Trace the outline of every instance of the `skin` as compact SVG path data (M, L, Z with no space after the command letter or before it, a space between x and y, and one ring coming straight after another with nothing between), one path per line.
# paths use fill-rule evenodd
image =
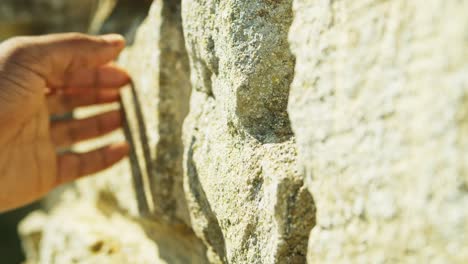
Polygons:
M57 186L110 167L127 155L129 148L125 142L111 145L86 153L57 152L57 149L67 147L80 141L97 137L119 128L122 122L120 111L114 111L79 120L74 119L57 121L50 121L50 115L63 115L78 107L119 101L119 88L131 81L128 74L122 69L112 64L125 45L124 39L119 35L91 36L75 33L46 35L37 37L18 37L0 43L0 212L19 207L39 199Z

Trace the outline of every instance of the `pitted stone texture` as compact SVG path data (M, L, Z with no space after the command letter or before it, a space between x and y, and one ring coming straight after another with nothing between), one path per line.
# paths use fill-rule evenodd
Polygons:
M317 204L317 224L310 236L308 256L309 263L467 263L468 203L468 138L467 134L468 46L468 1L401 1L362 0L356 1L294 0L295 19L290 34L290 40L297 62L289 105L289 111L299 150L300 163L306 174L308 185Z
M183 21L186 43L190 58L193 89L189 114L184 125L185 168L186 176L184 184L194 231L208 245L210 262L218 263L304 263L309 232L314 223L314 204L312 198L303 185L302 176L296 169L296 153L286 108L290 82L293 76L294 59L288 48L287 35L292 16L291 1L244 0L240 1L197 1L185 0L183 4Z
M233 127L244 131L262 142L275 142L287 140L292 135L286 109L290 84L294 73L294 58L289 49L287 35L292 19L292 1L273 1L269 0L247 1L205 1L184 1L184 33L186 37L187 48L191 54L192 82L194 89L216 99L223 106L220 110L224 112L227 120Z

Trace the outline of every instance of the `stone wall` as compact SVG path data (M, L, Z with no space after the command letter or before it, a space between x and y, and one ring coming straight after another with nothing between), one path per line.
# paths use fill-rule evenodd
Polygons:
M57 204L48 213L38 212L25 219L20 229L29 260L34 263L325 263L466 263L468 238L468 131L467 127L468 55L468 2L433 0L359 0L355 1L337 0L166 0L154 2L148 17L138 32L135 43L122 56L120 63L128 68L134 79L134 86L123 93L125 112L130 118L125 131L135 150L131 159L96 177L80 181L66 190Z

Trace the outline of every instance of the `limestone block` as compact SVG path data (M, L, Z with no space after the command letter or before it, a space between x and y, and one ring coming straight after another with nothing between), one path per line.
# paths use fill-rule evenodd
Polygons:
M295 17L290 34L291 46L297 60L288 108L297 140L300 163L317 206L317 223L310 236L308 256L309 263L467 263L468 203L468 139L467 135L468 47L468 1L406 0L387 1L369 0L345 1L313 0L294 0Z
M134 106L142 115L139 126L143 130L132 132L144 134L144 142L139 142L148 148L149 186L151 193L154 214L171 222L178 220L190 225L183 190L182 176L183 172L182 159L183 151L181 135L183 121L188 111L190 93L189 66L183 38L180 12L180 4L176 1L165 1L158 4L153 4L146 22L140 28L134 45L126 50L121 56L120 63L128 69L133 79L136 96L136 102ZM133 124L139 120L127 120ZM140 156L138 160L144 160L144 156Z
M111 173L105 173L91 179L78 182L74 188L75 194L66 195L75 199L94 201L98 199L101 191L109 191L115 195L120 207L124 208L129 214L136 217L149 216L171 223L179 223L189 225L188 215L183 194L182 173L182 157L181 136L182 120L187 111L189 94L188 71L188 59L184 58L183 41L180 25L180 15L177 23L177 15L171 12L179 12L170 5L160 2L153 5L147 18L138 31L135 42L122 53L118 63L126 68L132 77L136 99L131 108L141 113L142 120L127 120L131 126L135 125L142 131L132 131L144 135L137 144L145 146L149 157L139 156L137 160L147 162L148 172L148 186L140 186L135 184L131 170L137 165L124 162L113 168ZM149 188L149 201L152 205L150 210L139 201L139 197L143 188ZM94 147L102 142L102 138L87 144ZM109 177L116 174L120 178ZM175 78L168 78L173 73ZM162 22L167 19L171 21Z
M202 0L196 1L184 0L182 10L185 39L191 66L192 94L189 115L184 123L185 171L185 190L194 231L208 245L210 262L215 263L304 263L309 232L314 223L314 204L312 198L304 186L301 175L297 170L295 144L286 110L290 83L294 73L294 58L289 51L287 37L292 17L292 1L235 0L219 1Z

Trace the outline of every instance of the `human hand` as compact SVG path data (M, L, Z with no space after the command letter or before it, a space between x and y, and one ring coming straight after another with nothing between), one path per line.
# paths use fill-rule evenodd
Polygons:
M83 140L97 137L121 127L121 116L119 111L114 111L81 120L50 121L50 115L62 115L71 111L76 107L119 101L119 88L129 82L130 78L125 71L111 64L125 46L124 39L118 35L109 35L97 37L74 33L31 37L18 37L0 43L0 212L24 205L40 198L59 185L107 168L126 156L129 147L126 143L114 144L86 153L65 153L57 154L56 150Z

